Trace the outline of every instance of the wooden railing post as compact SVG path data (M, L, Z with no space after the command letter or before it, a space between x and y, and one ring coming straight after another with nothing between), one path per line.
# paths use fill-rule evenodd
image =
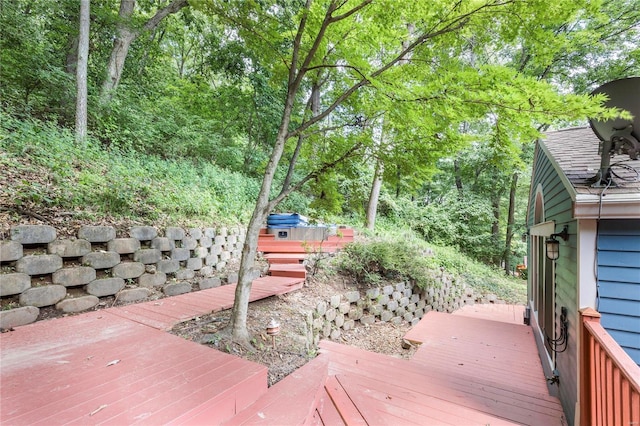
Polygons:
M580 346L581 350L580 361L580 425L585 426L589 426L593 424L592 422L595 409L595 395L593 387L593 382L594 378L592 373L595 361L593 358L593 351L594 347L592 335L586 329L584 324L587 322L594 322L599 323L601 314L592 308L585 308L580 310L582 318L580 329Z

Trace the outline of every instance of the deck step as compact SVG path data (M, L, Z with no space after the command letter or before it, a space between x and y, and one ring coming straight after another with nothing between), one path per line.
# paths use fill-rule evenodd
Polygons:
M328 359L324 356L318 356L274 385L261 397L238 414L223 424L230 425L257 424L274 425L310 425L318 423L316 410L321 398L327 376Z
M336 376L331 376L327 378L325 385L325 389L337 411L346 425L367 425L369 424L363 417L361 413L351 399Z
M269 274L272 276L276 276L298 278L306 278L307 271L305 265L301 264L271 264L269 268Z
M300 263L306 259L307 255L306 253L267 253L263 255L270 265L275 263L280 264L293 264Z

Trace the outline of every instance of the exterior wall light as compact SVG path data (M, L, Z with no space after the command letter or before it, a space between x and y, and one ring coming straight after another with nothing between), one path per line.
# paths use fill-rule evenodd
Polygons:
M556 237L560 237L565 241L567 241L569 237L568 231L568 227L566 224L563 229L561 233L552 234L547 238L545 242L546 250L546 255L548 259L553 260L557 260L559 256L559 248L560 244Z

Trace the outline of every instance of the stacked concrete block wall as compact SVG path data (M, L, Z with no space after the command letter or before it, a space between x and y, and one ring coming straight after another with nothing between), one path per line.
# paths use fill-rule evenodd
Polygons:
M377 321L397 324L406 323L414 326L428 311L452 312L467 304L482 303L505 303L492 295L480 295L460 281L456 281L453 276L445 273L432 276L433 285L425 289L420 288L407 282L401 282L391 285L371 288L363 292L355 290L342 294L334 295L330 300L320 302L313 313L309 315L310 328L313 332L314 344L318 343L320 337L335 339L339 338L342 332L349 330L358 325L370 325Z
M53 227L45 225L21 225L10 228L10 240L0 240L0 299L2 306L0 313L0 328L9 328L37 321L41 308L51 306L65 313L86 311L99 305L101 297L114 296L119 302L135 302L161 294L173 295L221 285L221 275L230 259L240 259L245 230L220 228L188 229L169 227L162 231L150 226L131 227L125 235L116 235L116 229L110 226L84 226L79 229L76 238L60 239Z

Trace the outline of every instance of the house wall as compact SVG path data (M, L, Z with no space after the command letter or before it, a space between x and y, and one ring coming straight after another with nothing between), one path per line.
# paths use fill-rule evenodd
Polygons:
M597 276L598 290L597 309L602 315L601 324L636 363L640 365L640 219L630 220L600 220L598 230L597 253Z
M544 221L555 221L555 233L561 232L564 226L568 225L570 237L568 241L560 240L560 257L555 263L554 271L555 283L553 294L554 299L554 312L555 336L544 336L536 324L532 324L538 331L537 342L542 346L546 337L556 339L560 337L560 315L562 306L567 309L568 331L568 343L556 347L556 353L548 353L553 364L551 368L556 370L559 376L559 382L557 392L560 399L569 424L573 424L577 397L577 380L579 321L577 294L578 259L577 252L577 223L573 218L572 210L573 205L571 197L554 168L541 150L537 148L535 158L532 182L532 188L542 187L544 202ZM534 226L535 210L535 189L530 196L529 204L528 227ZM542 357L543 364L547 361ZM538 307L532 306L533 311Z

